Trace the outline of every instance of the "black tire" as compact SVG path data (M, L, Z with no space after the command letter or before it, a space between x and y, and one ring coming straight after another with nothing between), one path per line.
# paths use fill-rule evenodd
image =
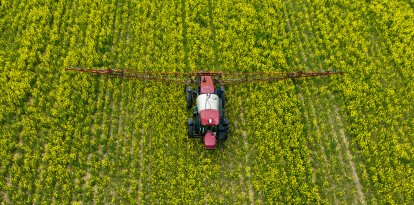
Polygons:
M228 133L224 132L225 131L220 131L218 135L218 139L224 141L226 141L228 137Z
M220 86L220 93L219 97L221 98L222 102L223 110L225 107L226 102L225 95L225 90L224 86Z
M229 122L227 118L223 118L222 123L222 130L225 130L223 131L228 132L229 128Z
M219 126L219 131L218 138L221 140L227 140L228 136L229 127L229 123L227 118L223 118L222 120L221 118L221 122Z
M186 88L186 100L187 108L191 108L193 104L193 91L191 87L189 86L187 87Z
M194 128L193 119L191 118L189 119L188 120L188 124L187 129L188 137L190 138L194 138L194 133L195 129Z
M194 127L192 126L188 126L188 137L190 138L194 138Z

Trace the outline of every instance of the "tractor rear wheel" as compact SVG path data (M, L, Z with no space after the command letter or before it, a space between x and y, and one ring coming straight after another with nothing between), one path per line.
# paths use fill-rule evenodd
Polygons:
M220 131L218 135L218 139L224 141L226 141L228 137L228 133L224 132L225 131Z
M191 108L193 104L193 91L191 86L187 86L186 89L186 98L187 108Z
M227 140L228 136L229 127L229 123L227 118L222 118L219 127L219 131L218 138L221 140Z

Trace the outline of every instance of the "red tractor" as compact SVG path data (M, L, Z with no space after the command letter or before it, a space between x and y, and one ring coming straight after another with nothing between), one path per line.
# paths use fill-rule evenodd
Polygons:
M216 79L207 73L197 77L197 87L195 90L190 86L186 86L186 100L188 109L193 107L193 117L188 119L188 138L202 138L206 149L214 149L216 146L217 140L226 140L229 129L229 123L225 115L225 91L224 86L215 86Z
M241 72L231 73L227 72L207 71L182 73L176 72L149 72L145 71L141 72L128 70L104 69L67 68L66 70L103 75L108 75L126 78L133 78L143 80L161 81L166 82L187 84L186 90L185 88L187 107L193 109L192 117L188 119L187 130L189 138L202 138L205 149L215 149L218 140L226 140L229 129L229 122L225 116L225 89L223 85L236 83L270 81L278 81L288 79L302 78L338 74L343 74L339 71L305 72L300 71L294 72ZM191 86L197 85L195 89Z

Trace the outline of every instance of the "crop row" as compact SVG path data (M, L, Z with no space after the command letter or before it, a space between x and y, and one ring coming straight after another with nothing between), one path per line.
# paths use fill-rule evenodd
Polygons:
M107 2L79 0L66 2L43 1L19 2L5 2L1 4L0 39L0 84L0 110L1 175L5 177L0 182L1 201L8 203L137 203L170 203L174 204L217 203L399 203L413 201L413 145L412 84L411 62L412 56L413 14L409 4L397 1L380 2L270 1L243 1L239 0L213 1L111 1ZM213 152L205 151L199 141L186 139L185 120L192 114L184 107L183 86L108 77L66 73L62 69L69 66L92 67L98 66L158 71L221 70L231 71L288 70L318 70L341 69L346 74L335 78L237 85L227 87L228 102L226 112L231 123L230 138Z

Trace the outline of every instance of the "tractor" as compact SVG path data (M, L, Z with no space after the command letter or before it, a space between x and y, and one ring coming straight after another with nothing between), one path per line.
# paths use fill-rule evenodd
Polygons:
M187 131L189 138L202 138L205 149L215 149L217 140L226 140L229 129L229 122L225 115L225 90L224 86L215 86L216 79L210 75L202 75L197 77L197 86L195 90L192 86L187 86L185 90L186 94L186 103L188 108L193 110L192 117L188 119Z

